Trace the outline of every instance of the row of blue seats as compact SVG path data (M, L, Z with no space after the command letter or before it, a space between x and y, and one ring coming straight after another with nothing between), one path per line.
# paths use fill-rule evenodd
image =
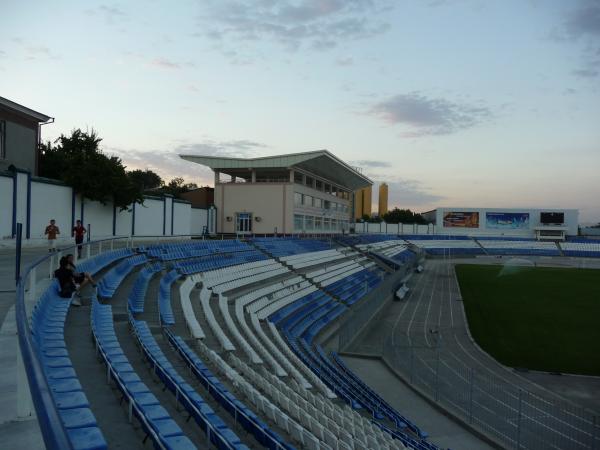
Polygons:
M365 269L361 271L344 278L328 286L327 285L327 290L335 295L346 304L351 305L357 301L381 283L383 275L383 272L378 269L372 271L368 269Z
M192 450L196 447L162 406L156 397L141 380L129 362L121 348L114 329L112 310L111 305L102 305L93 297L92 302L91 321L92 333L99 353L107 366L110 379L114 381L122 395L122 399L127 399L128 404L129 420L136 417L145 433L153 441L155 448L174 450Z
M482 248L476 248L470 247L466 248L448 247L445 248L426 248L425 250L427 254L434 255L442 256L463 255L481 255L486 254Z
M163 260L170 260L204 256L212 254L230 252L243 251L252 249L253 248L244 242L236 240L231 240L211 241L207 240L203 241L180 243L172 243L146 247L143 249L148 255Z
M114 262L118 260L134 254L133 250L129 248L122 248L124 249L119 249L102 253L86 260L78 261L77 266L77 272L88 272L93 275Z
M248 432L252 434L260 444L271 450L293 450L294 448L286 442L265 423L221 384L218 380L197 355L185 342L181 337L173 334L170 330L166 329L167 338L200 382L220 405Z
M154 274L162 270L162 265L159 263L153 263L147 265L140 271L128 296L128 306L129 310L135 313L142 313L144 310L145 296L150 280Z
M152 370L168 390L172 392L176 399L194 419L207 436L208 440L221 450L228 450L232 449L243 450L249 449L240 440L238 436L231 430L197 392L194 388L183 379L166 357L154 338L146 322L136 320L129 314L130 323L145 356L149 362Z
M179 261L173 264L173 268L177 269L182 273L187 275L195 273L208 271L230 266L267 259L267 256L256 250L250 250L252 251L247 251L210 256L203 258L184 261Z
M140 254L128 258L124 260L105 274L98 284L98 296L105 298L112 298L117 288L125 277L129 274L134 267L146 263L148 260L145 254Z
M487 253L493 255L506 255L515 256L519 255L538 256L560 256L560 253L558 249L519 249L501 248L503 249L495 248L486 248Z
M287 256L309 252L328 250L332 248L331 244L329 240L308 239L288 238L256 238L253 242L260 248L268 252L275 257L280 257Z
M563 250L563 254L566 256L579 257L600 257L600 252L598 251L591 251L571 250Z
M158 299L160 322L166 325L173 325L175 322L171 304L171 285L181 276L177 270L172 270L161 278L159 288Z
M58 282L54 280L38 301L32 313L31 327L37 355L42 365L47 382L60 418L73 448L79 450L103 450L107 448L107 444L98 426L94 415L89 407L89 403L76 374L69 356L64 338L64 326L70 303L70 299L60 298Z

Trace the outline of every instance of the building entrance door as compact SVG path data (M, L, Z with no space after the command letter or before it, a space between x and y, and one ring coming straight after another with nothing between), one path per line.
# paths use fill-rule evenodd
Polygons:
M252 213L237 213L236 228L236 232L241 234L250 233L252 232Z

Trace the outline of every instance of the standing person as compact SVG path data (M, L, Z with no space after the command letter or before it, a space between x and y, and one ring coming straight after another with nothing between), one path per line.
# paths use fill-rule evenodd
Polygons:
M51 218L49 225L45 229L45 235L47 235L48 242L49 246L49 252L56 251L56 243L57 235L60 234L59 227L55 225L55 220Z
M72 230L72 237L75 237L75 241L77 245L78 259L82 258L81 257L82 247L81 243L82 245L84 238L84 234L88 232L87 231L86 228L82 225L81 220L77 220L75 225Z

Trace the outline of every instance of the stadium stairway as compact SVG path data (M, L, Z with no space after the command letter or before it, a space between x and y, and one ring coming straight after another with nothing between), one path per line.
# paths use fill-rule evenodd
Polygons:
M480 243L476 237L472 237L472 239L483 251L485 255L489 255L489 253L487 249Z

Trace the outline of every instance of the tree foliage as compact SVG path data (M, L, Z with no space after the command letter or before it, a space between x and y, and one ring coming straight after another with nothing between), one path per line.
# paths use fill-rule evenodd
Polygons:
M99 201L104 204L113 201L116 206L123 210L134 202L143 203L142 189L128 176L120 158L106 155L100 150L99 145L102 140L93 129L89 132L76 129L69 136L61 135L53 144L49 142L43 146L40 161L40 176L61 180L71 187L79 194L91 200Z
M426 224L428 223L421 214L415 213L408 209L403 209L395 208L392 210L387 212L383 217L386 223L395 224L401 223L410 224L416 223L417 224Z
M132 171L128 171L127 174L133 183L141 187L142 192L147 189L154 189L162 187L164 185L164 181L162 179L158 174L153 171L148 169L144 170L137 169Z
M184 179L180 177L176 177L171 180L168 184L164 185L162 192L172 195L176 197L185 192L198 188L197 183L185 183Z

